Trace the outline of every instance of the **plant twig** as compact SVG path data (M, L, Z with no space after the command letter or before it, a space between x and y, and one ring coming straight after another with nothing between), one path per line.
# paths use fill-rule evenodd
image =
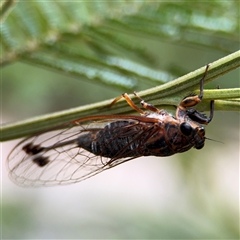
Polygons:
M94 104L91 104L84 106L54 113L33 118L24 121L3 125L1 129L0 141L5 141L22 137L51 128L66 122L88 116L108 114L126 114L132 112L132 109L127 105L125 101L119 101L111 108L106 107L113 100L108 100ZM168 107L177 105L179 102L186 94L195 90L197 95L199 86L199 82L205 70L205 66L197 70L158 87L153 88L137 93L145 100L159 107ZM240 88L234 89L208 90L204 91L204 99L201 110L205 110L209 109L209 100L213 99L217 99L216 104L216 110L233 111L239 111L240 107ZM205 83L209 82L220 76L225 74L230 71L240 67L240 51L238 51L214 62L210 64L209 70L205 79ZM137 103L136 99L132 99Z

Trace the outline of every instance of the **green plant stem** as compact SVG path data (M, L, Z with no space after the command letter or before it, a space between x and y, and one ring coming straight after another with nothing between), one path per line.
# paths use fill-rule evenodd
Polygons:
M61 124L72 121L83 117L107 114L128 114L134 111L123 101L119 101L111 108L105 107L110 104L112 100L108 100L96 104L92 104L47 115L40 116L23 121L4 125L1 128L0 140L5 141L22 137L34 134L37 132L46 130ZM202 77L206 67L205 66L197 70L179 78L158 87L153 88L137 93L147 102L149 102L161 108L176 106L185 95L194 91L198 94L199 82ZM234 89L217 89L204 91L204 98L200 108L196 109L205 110L209 110L209 100L216 100L216 110L233 111L239 111L240 107L240 88ZM209 70L205 79L205 84L226 73L239 67L240 65L240 51L238 51L214 62L210 64ZM133 98L134 102L138 103L139 99Z

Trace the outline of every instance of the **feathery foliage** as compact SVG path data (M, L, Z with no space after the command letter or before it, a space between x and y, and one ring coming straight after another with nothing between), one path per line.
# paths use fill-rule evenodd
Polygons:
M112 88L118 88L125 91L130 91L149 88L140 95L147 101L150 101L160 107L163 106L167 107L176 105L185 94L197 89L202 70L195 76L191 76L163 85L179 74L170 67L171 63L163 69L156 69L160 57L154 53L154 48L147 48L143 39L158 39L174 43L218 50L228 54L239 49L239 22L237 18L239 13L232 2L215 2L204 4L200 1L194 3L194 9L191 2L178 3L174 2L130 2L126 1L102 2L47 2L43 1L21 2L12 1L12 5L2 5L1 45L1 67L6 66L18 61L42 67L75 77L84 81L91 81ZM99 107L107 103L106 102L88 106L78 109L36 118L15 124L3 126L1 140L7 140L27 135L82 116L99 114ZM221 89L221 91L215 90L206 91L204 99L217 99L222 100L216 103L216 109L232 111L239 110L239 101L240 93L239 89ZM212 66L206 82L240 66L240 52L238 51ZM118 103L120 107L100 112L103 113L125 113L129 111L124 103ZM208 106L206 101L201 110L207 110ZM225 11L226 7L230 11Z

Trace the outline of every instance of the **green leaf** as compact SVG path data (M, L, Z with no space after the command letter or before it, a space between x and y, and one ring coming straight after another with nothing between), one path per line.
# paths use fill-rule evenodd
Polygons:
M209 6L196 1L194 9L187 1L184 5L174 3L114 2L74 2L70 3L60 2L31 1L31 2L19 2L2 26L1 37L1 42L3 46L1 63L2 67L15 61L20 61L57 71L78 78L126 90L136 90L136 86L141 82L147 83L149 88L155 86L156 82L161 83L168 81L174 74L159 69L157 74L162 76L160 81L150 74L158 60L154 55L154 49L148 51L139 39L149 38L159 39L163 41L168 41L207 47L217 49L221 49L228 53L232 52L239 47L238 35L239 23L234 18L238 11L232 3L224 2L211 4L214 11L209 11ZM120 64L113 66L115 61L122 62L127 59L138 65L132 67L130 72ZM138 73L141 65L149 70L149 75L145 77ZM228 8L232 15L230 19L224 8Z
M101 84L121 91L138 91L143 99L159 107L170 108L177 105L183 97L199 88L199 82L205 67L173 81L168 82L185 71L174 67L171 62L159 68L160 57L165 60L168 56L161 56L161 52L157 52L155 45L149 46L153 40L158 39L180 44L211 49L229 53L239 48L239 30L238 10L231 1L223 2L213 2L209 5L201 2L194 2L194 6L189 2L182 4L175 2L122 2L117 1L111 2L59 2L31 1L18 3L1 26L1 37L2 53L1 66L6 66L17 61L31 64L74 77L83 81ZM110 109L99 109L111 102L109 100L103 102L31 119L14 124L4 125L1 130L1 141L8 140L29 135L77 118L100 114L126 114L132 111L123 100ZM232 111L239 110L239 89L222 89L220 90L206 90L203 103L199 106L199 110L209 110L209 99L216 99L216 110L223 110ZM206 83L234 69L239 67L239 50L211 64ZM149 89L144 91L139 92L140 89ZM184 55L179 57L184 60Z
M18 1L19 0L3 0L0 4L0 23L2 24L7 17L10 13L15 5Z

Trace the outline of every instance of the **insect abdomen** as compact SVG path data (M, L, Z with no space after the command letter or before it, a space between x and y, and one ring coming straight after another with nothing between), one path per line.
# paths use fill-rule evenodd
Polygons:
M141 125L133 121L117 121L108 124L101 130L95 133L90 132L78 139L79 146L91 152L96 155L99 155L104 157L113 158L136 157L140 156L141 144L144 140L139 137L139 135L143 129L141 129Z
M96 155L97 154L102 156L111 158L136 157L140 156L140 153L138 152L142 139L139 139L138 135L141 130L139 125L132 121L116 121L118 122L113 122L109 124L101 131L97 135L96 141L92 145Z

